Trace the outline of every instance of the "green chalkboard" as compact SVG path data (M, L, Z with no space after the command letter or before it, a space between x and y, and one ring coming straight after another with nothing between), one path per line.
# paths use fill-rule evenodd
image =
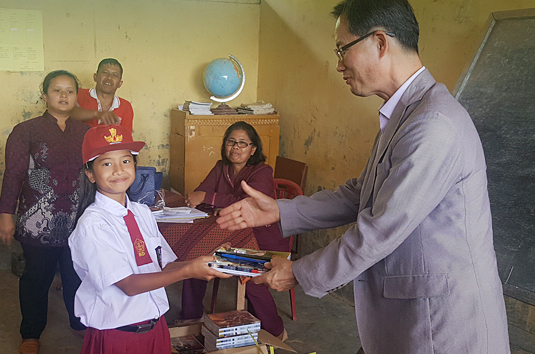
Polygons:
M453 93L458 100L469 112L479 132L485 152L489 183L488 187L493 217L494 240L500 277L504 286L504 294L535 305L535 8L515 11L492 13L488 23L488 28L474 57L467 66Z

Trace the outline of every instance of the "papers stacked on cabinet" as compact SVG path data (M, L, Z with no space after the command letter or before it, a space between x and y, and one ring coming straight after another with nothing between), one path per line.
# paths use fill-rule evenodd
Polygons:
M180 109L185 111L189 111L191 115L213 115L213 114L210 109L210 108L212 104L211 102L202 102L188 101L186 100L185 102Z
M257 102L248 104L242 104L238 107L237 108L238 113L241 114L273 114L275 113L275 109L273 107L271 103L266 103L262 101L259 101L261 102Z

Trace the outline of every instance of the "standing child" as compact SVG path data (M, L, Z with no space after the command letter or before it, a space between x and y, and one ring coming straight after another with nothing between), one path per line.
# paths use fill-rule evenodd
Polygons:
M25 121L16 125L7 140L5 158L6 162L0 201L0 239L9 245L14 237L21 244L26 262L24 270L19 282L19 294L22 319L20 329L22 340L19 350L22 354L37 354L40 348L39 340L47 322L48 298L49 289L59 264L65 305L69 314L70 326L76 330L86 329L74 315L74 296L80 281L73 268L70 251L67 240L74 227L78 203L78 177L82 160L82 143L85 133L89 129L89 125L69 118L76 103L78 87L78 80L70 71L58 70L48 73L42 82L42 97L48 107L42 116ZM12 217L17 212L16 226Z
M230 276L208 267L207 262L215 260L213 256L200 257L190 262L174 262L176 257L158 229L156 222L147 206L129 200L126 192L135 179L135 156L143 147L145 142L133 141L131 131L124 127L111 125L93 127L85 136L82 148L84 167L80 180L82 190L80 200L77 225L69 240L75 269L82 281L75 298L75 312L88 328L84 339L82 354L160 354L171 353L170 335L163 314L168 311L169 305L164 287L180 280L190 278L209 279Z

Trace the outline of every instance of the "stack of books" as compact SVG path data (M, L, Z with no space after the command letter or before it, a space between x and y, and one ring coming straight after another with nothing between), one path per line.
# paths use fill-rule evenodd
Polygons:
M238 114L273 114L275 113L275 109L273 107L271 103L264 103L263 101L259 101L261 102L257 102L248 104L241 104L237 109Z
M228 312L205 315L204 320L204 324L201 331L204 337L204 345L207 350L210 351L254 345L258 340L258 333L261 328L261 321L248 312L243 310L237 310Z
M210 109L212 103L208 102L202 102L188 101L186 100L184 104L180 106L179 105L179 109L190 112L190 114L195 115L213 115L213 114Z
M239 276L244 276L253 277L258 276L264 273L265 269L264 265L269 262L274 258L283 258L290 259L291 252L270 251L249 249L241 248L229 248L231 249L219 248L214 254L216 260L208 263L210 267L222 272Z

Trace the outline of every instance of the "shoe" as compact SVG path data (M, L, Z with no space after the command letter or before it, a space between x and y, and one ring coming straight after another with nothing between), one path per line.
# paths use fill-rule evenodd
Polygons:
M285 328L282 333L279 335L275 337L283 342L285 342L288 338L288 334L286 330Z
M29 338L31 339L23 339L23 340L19 348L20 353L23 354L36 354L38 353L40 348L40 344L39 339L35 339Z

